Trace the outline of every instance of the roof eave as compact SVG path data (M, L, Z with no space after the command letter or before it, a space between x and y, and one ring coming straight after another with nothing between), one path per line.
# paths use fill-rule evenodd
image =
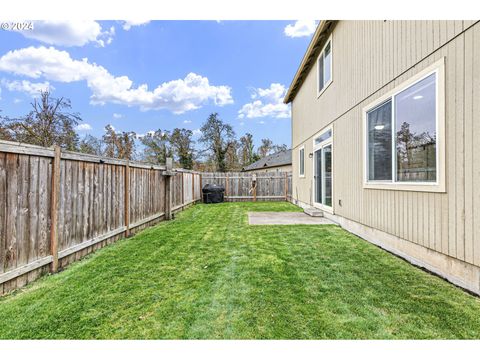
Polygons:
M282 164L277 164L255 168L249 168L251 169L244 168L246 169L242 171L252 171L266 169L279 167L290 166L293 164L291 163L284 163Z
M314 34L298 68L286 94L283 101L286 104L290 103L294 98L296 94L301 86L305 78L307 72L309 71L312 64L312 59L315 59L316 53L320 50L320 46L323 46L322 40L328 38L332 29L337 21L335 20L321 20L319 24L316 29Z

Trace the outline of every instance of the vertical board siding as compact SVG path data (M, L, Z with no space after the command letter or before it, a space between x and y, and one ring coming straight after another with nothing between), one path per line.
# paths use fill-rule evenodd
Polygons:
M465 112L469 115L468 128L465 129L465 134L471 134L471 147L466 150L469 154L471 158L471 162L467 163L465 167L467 171L466 176L472 184L472 193L467 193L465 198L471 198L471 205L466 208L467 218L471 218L471 226L469 221L468 223L470 236L470 243L468 248L472 250L472 254L468 254L467 259L471 259L473 263L480 266L480 188L478 179L480 179L480 103L480 62L480 49L478 45L480 42L480 26L478 24L473 27L468 29L466 33L466 53L471 54L470 58L471 66L468 66L471 72L471 87L465 87L470 90L466 95Z
M130 224L137 222L136 232L161 220L165 209L165 177L162 169L152 167L129 165L130 193L125 193L125 175L126 163L104 162L92 162L89 157L78 153L74 160L61 158L60 163L57 215L58 251L65 254L58 260L61 268L90 253L123 237L125 222L125 195L129 196L130 204ZM20 287L36 279L48 270L52 253L50 245L51 223L52 170L53 158L35 154L35 147L2 142L1 146L9 150L0 150L0 295ZM173 178L172 193L176 206L181 208L201 198L201 175L197 173L177 171ZM93 241L100 236L104 236L98 241ZM25 148L31 149L25 154Z
M384 22L340 21L333 31L333 82L327 91L317 99L315 86L316 68L310 71L292 103L293 159L293 197L307 204L311 203L313 168L308 159L305 164L306 178L297 177L298 161L296 152L300 146L305 146L307 153L312 151L313 136L327 125L333 124L334 134L333 151L334 210L336 214L463 261L480 266L480 150L480 102L480 23L456 21L388 21ZM362 108L441 58L445 58L446 191L442 193L363 189L363 149Z

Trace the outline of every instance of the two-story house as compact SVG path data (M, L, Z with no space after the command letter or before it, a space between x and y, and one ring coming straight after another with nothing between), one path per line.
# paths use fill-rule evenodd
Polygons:
M475 21L326 21L320 22L285 98L292 108L292 136L293 198L298 205L323 209L324 215L359 236L436 273L465 288L480 294L480 23Z

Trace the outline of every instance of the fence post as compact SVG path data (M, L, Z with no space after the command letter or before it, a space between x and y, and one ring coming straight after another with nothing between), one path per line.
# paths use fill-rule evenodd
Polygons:
M256 202L257 200L257 178L256 174L253 174L252 178L253 194L253 201Z
M229 179L228 175L226 175L226 179L225 194L225 200L229 199L228 198L229 190Z
M181 172L182 177L181 186L182 191L181 192L181 203L183 207L185 204L185 196L184 192L185 194L184 183L184 172Z
M285 172L285 201L288 201L288 185L287 172Z
M192 202L195 202L195 173L192 172Z
M124 187L124 214L126 230L125 233L125 237L129 237L130 235L130 181L130 172L129 161L128 159L125 168L125 174L124 178L125 182Z
M55 146L54 151L54 157L52 165L52 178L51 201L51 227L50 248L53 259L50 271L54 273L58 271L58 209L60 181L60 171L61 149L59 146Z
M199 176L199 198L200 196L199 200L202 201L203 201L202 184L203 179L202 177L202 173L200 173Z
M166 161L166 170L163 175L165 176L165 219L169 221L172 217L172 200L171 187L172 175L173 177L174 173L172 170L173 165L173 161L172 158L167 158Z

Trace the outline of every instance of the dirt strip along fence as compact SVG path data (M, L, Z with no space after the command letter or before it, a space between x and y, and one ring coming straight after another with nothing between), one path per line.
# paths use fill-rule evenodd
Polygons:
M292 172L264 172L260 173L238 172L223 173L217 172L215 173L202 173L202 187L208 184L215 184L225 186L225 201L233 202L246 201L290 201L292 196Z
M201 177L199 173L130 161L94 156L50 148L0 141L0 295L21 287L48 272L55 272L73 262L94 251L162 220L171 218L172 214L201 199Z

